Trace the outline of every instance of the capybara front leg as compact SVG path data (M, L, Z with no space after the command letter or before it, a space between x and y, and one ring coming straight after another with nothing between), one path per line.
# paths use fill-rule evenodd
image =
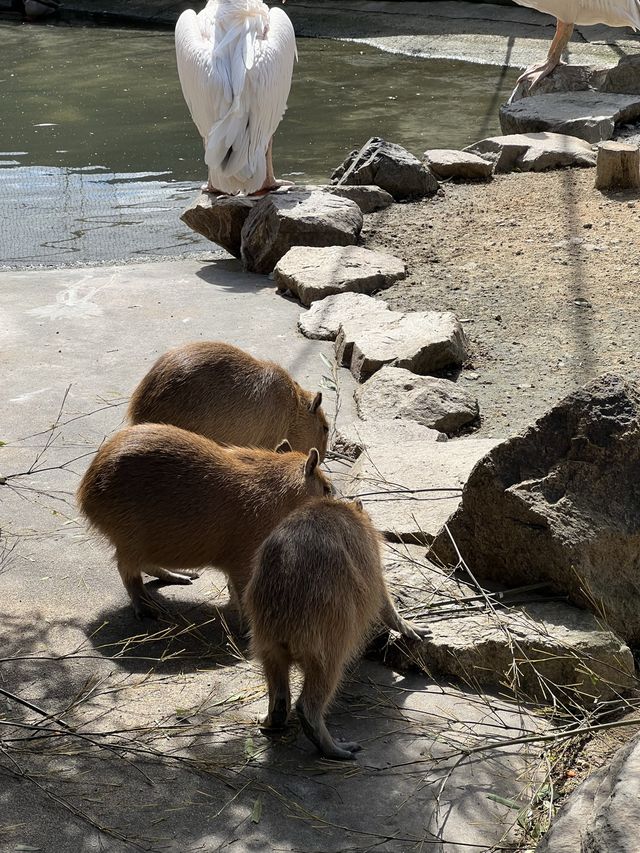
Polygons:
M385 604L384 602L381 617L384 623L387 627L397 631L406 638L418 641L431 636L431 631L427 628L415 627L409 622L399 615L393 602L387 592Z
M324 757L341 760L350 760L354 758L354 753L360 750L361 746L354 742L338 742L333 739L326 726L324 716L335 691L341 670L337 663L333 670L318 663L303 662L302 667L304 674L304 684L302 692L296 704L296 710L305 734L315 745Z

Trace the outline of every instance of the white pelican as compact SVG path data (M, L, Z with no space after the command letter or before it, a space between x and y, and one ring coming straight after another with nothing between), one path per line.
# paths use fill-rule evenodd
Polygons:
M285 112L296 53L295 36L292 24L286 14L279 8L270 9L259 0L209 0L202 11L187 10L180 15L175 32L177 67L184 97L194 122L203 140L209 181L202 189L212 193L225 194L267 192L289 183L275 180L272 162L272 137Z
M635 30L640 29L640 0L515 0L520 5L527 6L556 17L556 31L546 60L528 68L517 81L516 90L521 83L529 82L529 89L533 88L539 81L550 74L561 61L561 56L572 34L574 25L585 25L604 24L614 27L630 27Z

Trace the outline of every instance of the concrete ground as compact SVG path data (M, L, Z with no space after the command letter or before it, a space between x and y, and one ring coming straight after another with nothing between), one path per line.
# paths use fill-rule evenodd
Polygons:
M360 40L386 50L431 58L450 58L511 67L524 67L545 57L556 23L551 17L521 6L452 0L435 0L431 2L414 2L395 0L287 0L286 8L300 37L338 38ZM71 22L88 18L100 23L160 27L172 27L181 11L188 7L201 8L201 3L193 0L92 0L64 0L61 18ZM590 27L577 27L565 58L572 63L597 64L615 64L621 56L638 50L640 38L627 28L618 29L599 25ZM10 12L12 0L0 0L0 14Z
M539 719L498 698L433 682L423 675L400 675L376 663L364 661L352 671L329 718L338 737L361 740L364 748L352 765L320 761L310 743L294 728L281 742L268 742L255 726L266 705L262 675L234 634L221 574L209 572L192 586L163 588L174 618L147 625L134 620L108 549L87 533L72 498L80 475L103 438L121 425L127 397L152 360L170 345L200 338L223 338L284 363L306 387L317 388L328 369L320 357L332 345L304 339L294 331L299 306L276 295L269 279L243 274L235 261L219 259L65 271L0 272L0 478L0 594L2 649L0 660L0 849L4 851L208 851L434 851L513 850L520 806L528 801L540 771L537 745L497 747L499 742L540 729Z

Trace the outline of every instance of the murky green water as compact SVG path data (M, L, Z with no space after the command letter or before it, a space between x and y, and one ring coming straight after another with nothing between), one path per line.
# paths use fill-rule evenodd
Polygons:
M165 32L131 31L3 24L0 30L0 263L13 265L93 262L139 256L175 255L210 247L178 222L176 215L205 176L200 140L184 104L177 79L172 34ZM500 69L447 61L424 61L388 54L355 44L301 39L289 107L276 138L274 156L277 172L303 182L323 182L349 151L373 135L385 136L419 155L428 147L460 147L498 130L497 109L511 88L513 72L503 79Z

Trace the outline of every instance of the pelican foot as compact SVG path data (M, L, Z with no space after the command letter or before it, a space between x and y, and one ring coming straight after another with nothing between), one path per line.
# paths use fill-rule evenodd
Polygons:
M296 185L294 182L281 180L276 180L265 185L261 188L253 193L249 194L249 197L259 197L267 194L276 192L283 193L289 192L290 190L295 189Z
M207 183L201 185L201 191L211 195L214 195L220 197L228 197L231 195L228 193L226 193L212 186Z
M552 73L558 65L564 65L564 62L549 58L543 62L531 66L517 79L515 87L507 103L511 103L527 94L531 94L532 90L539 84L539 82Z

